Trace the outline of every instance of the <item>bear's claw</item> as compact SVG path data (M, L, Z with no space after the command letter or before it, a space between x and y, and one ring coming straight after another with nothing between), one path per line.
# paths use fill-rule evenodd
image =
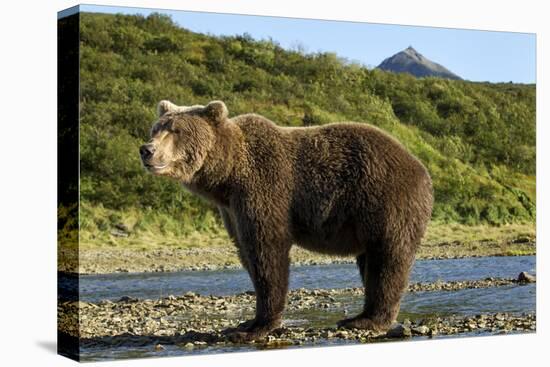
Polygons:
M262 339L269 333L265 331L240 331L236 330L230 332L226 334L226 338L233 343L246 343L261 339Z
M226 329L223 333L230 342L237 343L244 343L265 338L271 331L278 328L281 323L280 319L265 323L261 323L256 320L257 319L248 320L243 322L234 328L230 328Z
M377 323L370 319L365 317L357 316L353 318L344 319L337 322L338 328L355 329L371 330L377 332L385 331L388 327L388 326Z

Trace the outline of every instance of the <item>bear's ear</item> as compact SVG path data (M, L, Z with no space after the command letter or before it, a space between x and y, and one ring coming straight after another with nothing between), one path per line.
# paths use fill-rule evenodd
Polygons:
M163 100L161 101L160 101L157 107L157 111L158 117L161 117L168 112L173 112L178 110L178 106L167 100Z
M204 108L203 113L206 117L216 125L222 122L227 119L228 115L228 110L224 102L220 101L212 101Z

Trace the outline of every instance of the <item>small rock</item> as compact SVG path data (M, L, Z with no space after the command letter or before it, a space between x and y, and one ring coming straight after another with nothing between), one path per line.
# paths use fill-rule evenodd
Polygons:
M517 281L523 283L532 283L536 282L536 277L526 272L521 272L518 276Z
M408 337L412 336L411 329L401 324L397 324L397 325L391 328L387 331L386 336L392 338L401 338Z
M325 338L329 339L327 338L332 338L333 335L331 331L327 330L325 330L321 333L321 337Z
M527 243L531 242L533 240L529 237L525 236L521 236L511 241L511 242L516 244Z
M424 325L421 325L411 329L412 333L419 335L426 335L430 332L430 328Z
M110 234L116 237L128 237L128 233L125 232L117 229L115 229L111 231Z
M114 226L114 227L119 230L125 232L129 232L129 229L127 225L123 223L119 223Z
M184 348L189 349L194 349L194 344L190 342L189 342L185 344L184 347Z
M116 302L123 303L134 303L139 301L138 299L133 297L127 296L123 296Z
M345 330L339 330L333 335L338 338L342 338L346 339L349 335L349 332Z
M165 347L163 346L164 345L159 344L155 345L155 351L161 351L165 350Z

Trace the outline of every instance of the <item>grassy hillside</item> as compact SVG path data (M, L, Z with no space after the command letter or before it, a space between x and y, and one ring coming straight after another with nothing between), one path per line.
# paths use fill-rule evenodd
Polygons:
M175 182L146 174L140 163L138 148L148 137L148 132L155 117L155 106L160 99L169 99L178 104L204 104L213 99L225 100L231 115L250 112L260 113L281 125L310 125L349 120L374 124L394 135L428 167L433 179L436 199L433 218L438 223L501 225L506 223L535 222L535 85L475 83L434 78L416 79L411 76L368 69L340 58L332 53L307 54L282 49L275 41L253 39L246 35L235 37L215 37L194 33L176 26L169 18L158 14L147 17L85 13L81 16L81 225L84 241L108 235L117 224L125 224L132 236L160 234L167 236L179 236L194 233L221 233L219 220L209 204L187 193Z

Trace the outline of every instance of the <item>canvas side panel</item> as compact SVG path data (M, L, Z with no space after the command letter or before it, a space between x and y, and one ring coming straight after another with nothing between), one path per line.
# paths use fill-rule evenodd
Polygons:
M79 247L79 22L79 11L67 16L59 16L58 21L58 143L57 149L58 165L58 312L58 353L72 359L79 360L79 323L78 302L79 288L78 283Z

